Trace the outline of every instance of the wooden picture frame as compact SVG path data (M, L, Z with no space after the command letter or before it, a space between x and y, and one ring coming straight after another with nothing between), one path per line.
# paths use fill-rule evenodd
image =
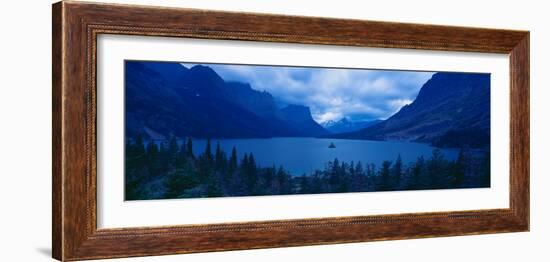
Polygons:
M65 1L53 4L53 72L52 91L53 161L53 231L52 235L53 257L62 261L247 249L433 237L528 231L529 227L529 31L521 31L383 22L210 11L187 9L105 4ZM333 45L492 53L509 54L510 61L510 207L505 209L364 216L286 220L258 222L188 225L137 228L97 229L96 140L96 42L99 34L109 34L178 37Z

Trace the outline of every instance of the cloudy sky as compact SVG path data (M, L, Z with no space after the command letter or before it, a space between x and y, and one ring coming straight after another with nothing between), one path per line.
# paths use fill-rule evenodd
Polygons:
M270 92L281 105L294 104L309 106L315 120L319 123L330 120L338 120L345 116L356 121L365 120L384 119L395 113L403 106L412 102L416 97L421 87L434 74L430 72L393 71L377 70L320 68L272 66L214 64L202 64L212 67L225 81L236 81L250 83L253 89ZM185 63L184 65L189 68L196 64Z

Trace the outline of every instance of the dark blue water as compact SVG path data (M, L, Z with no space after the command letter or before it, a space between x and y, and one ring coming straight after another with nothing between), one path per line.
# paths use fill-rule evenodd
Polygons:
M407 142L333 139L305 138L272 138L268 139L212 139L212 150L214 151L218 140L222 149L229 156L233 147L236 147L239 160L247 153L253 153L257 164L263 167L282 166L294 175L309 174L316 169L323 169L326 163L336 158L340 161L351 162L374 163L378 168L384 160L394 161L400 153L403 163L413 162L422 155L427 159L432 155L433 148L427 144ZM195 155L201 154L205 150L206 140L194 139L193 144ZM459 150L451 149L441 149L444 157L450 160L456 159ZM332 141L337 148L328 148Z

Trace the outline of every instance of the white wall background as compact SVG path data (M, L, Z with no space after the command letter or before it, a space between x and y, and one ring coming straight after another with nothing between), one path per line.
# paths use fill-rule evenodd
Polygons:
M522 233L396 241L243 251L127 259L122 261L289 261L299 259L303 261L399 261L403 260L414 261L549 261L550 255L544 249L550 241L550 213L548 209L550 198L550 175L546 149L550 146L550 126L546 112L550 111L550 90L546 71L550 69L550 28L544 25L548 22L546 1L448 1L402 0L366 1L272 0L256 1L236 0L226 1L204 0L200 1L168 0L158 1L136 0L103 0L109 2L147 4L241 11L409 22L531 30L531 36L531 215L531 233ZM51 101L51 1L24 1L8 1L3 4L0 13L0 24L2 36L0 43L0 191L0 227L1 261L49 261L51 253Z

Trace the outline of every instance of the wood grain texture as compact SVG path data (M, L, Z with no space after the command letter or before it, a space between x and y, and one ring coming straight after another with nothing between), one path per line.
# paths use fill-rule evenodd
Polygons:
M54 5L52 9L52 69L52 157L52 193L52 254L53 257L61 257L62 251L62 225L63 221L62 208L62 197L63 193L62 186L62 172L61 168L62 158L61 144L62 138L61 111L62 113L61 104L61 94L62 86L61 82L62 70L62 42L63 44L61 29L62 28L61 5Z
M529 170L530 123L530 111L529 90L530 80L529 33L526 33L525 37L517 44L510 54L510 102L511 106L510 111L511 118L510 119L510 157L511 161L510 166L510 191L510 207L516 212L516 216L522 219L522 223L529 227L529 218L530 206L529 191L530 187Z
M529 230L529 32L519 31L366 21L222 12L186 9L71 2L60 2L53 5L53 68L52 95L53 213L53 257L62 261L74 260L213 251L399 239L523 231ZM511 119L510 208L506 209L308 219L239 223L213 224L136 228L98 229L96 222L96 63L96 42L99 34L117 34L296 43L433 50L502 53L510 55Z

